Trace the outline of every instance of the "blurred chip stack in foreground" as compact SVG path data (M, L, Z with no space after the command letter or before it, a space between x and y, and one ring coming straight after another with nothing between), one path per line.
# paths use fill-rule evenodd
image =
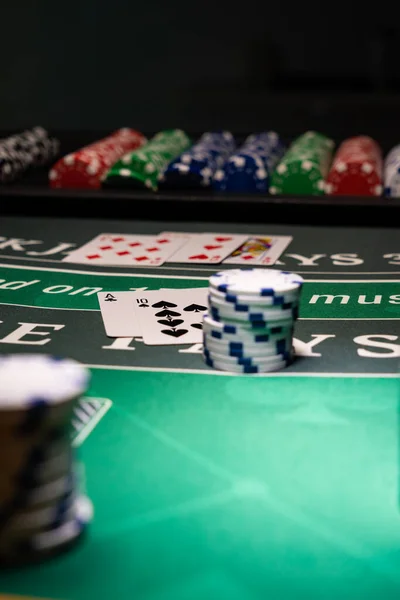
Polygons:
M80 538L92 517L93 509L91 502L79 489L78 466L74 458L71 443L71 421L74 409L79 399L87 389L89 381L89 372L77 362L43 355L27 355L21 354L0 357L0 564L15 565L37 562L55 555L69 547Z
M293 334L295 321L298 315L298 310L303 280L299 275L271 269L235 269L216 273L210 277L210 283L208 300L209 314L205 313L203 317L203 351L206 364L214 368L235 373L262 373L276 371L290 365L293 359Z

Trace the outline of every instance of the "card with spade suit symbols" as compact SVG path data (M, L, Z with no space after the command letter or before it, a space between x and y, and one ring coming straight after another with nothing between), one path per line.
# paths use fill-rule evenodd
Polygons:
M208 287L203 288L183 289L167 289L144 292L133 292L133 297L134 310L140 326L144 343L148 345L169 345L202 343L202 315L207 309L207 303Z
M206 233L193 236L173 254L166 259L166 262L181 263L212 264L216 264L221 262L248 239L249 235L231 234L224 234Z
M133 291L123 291L121 292L99 292L97 294L106 333L107 337L141 337L141 330L139 322L134 309L134 304Z

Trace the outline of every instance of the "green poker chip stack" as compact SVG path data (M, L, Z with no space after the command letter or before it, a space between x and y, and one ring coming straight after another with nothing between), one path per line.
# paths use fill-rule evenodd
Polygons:
M153 190L157 190L158 184L158 179L170 162L191 146L191 141L184 131L177 129L160 131L145 144L136 150L126 154L116 163L111 168L107 173L103 183L107 186L119 185L131 187L143 186Z
M334 144L333 140L321 134L312 131L308 131L296 139L291 145L274 172L269 190L271 194L304 195L320 195L324 194L324 184L332 159Z

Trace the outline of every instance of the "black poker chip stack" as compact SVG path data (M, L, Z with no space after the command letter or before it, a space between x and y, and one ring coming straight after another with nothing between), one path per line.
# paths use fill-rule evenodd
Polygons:
M37 354L17 354L0 356L0 567L9 567L39 562L57 555L75 545L85 533L93 515L93 505L82 487L83 465L77 461L71 442L71 423L75 408L80 398L88 389L90 374L84 366L72 360Z
M19 178L27 169L43 166L52 162L58 154L60 145L58 140L50 135L44 128L38 126L33 128L0 140L0 183L6 183L11 182Z

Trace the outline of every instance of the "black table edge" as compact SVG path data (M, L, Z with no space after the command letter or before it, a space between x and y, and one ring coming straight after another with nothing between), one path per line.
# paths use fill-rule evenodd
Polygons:
M55 190L43 185L12 184L0 187L0 215L62 217L132 219L208 222L240 222L265 224L272 223L288 223L292 224L396 227L400 222L400 198L345 196L341 197L319 196L309 196L227 195L203 192L165 191L156 193L149 191L118 189L86 190Z

